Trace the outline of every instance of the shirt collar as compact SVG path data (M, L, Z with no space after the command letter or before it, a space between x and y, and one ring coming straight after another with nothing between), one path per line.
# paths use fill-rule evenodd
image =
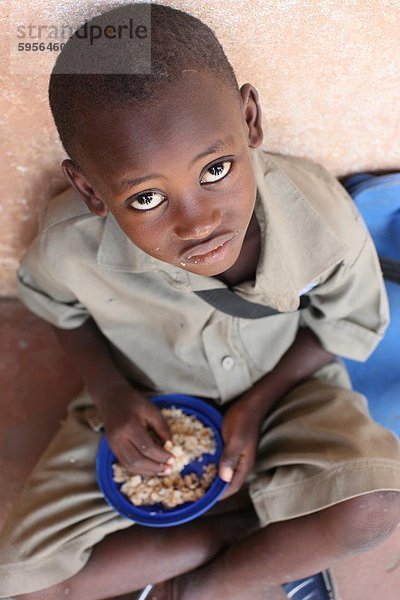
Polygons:
M101 240L99 246L96 259L97 265L102 269L120 272L130 272L135 273L158 270L157 263L161 262L148 255L135 246L120 227L110 211L105 218L105 223Z
M262 246L254 284L247 282L236 287L236 290L250 300L252 296L278 310L287 311L296 310L299 304L299 292L315 282L325 273L345 259L348 248L330 227L328 221L316 209L311 198L306 198L285 171L274 162L273 156L262 150L252 151L252 158L257 187L257 197L255 211L261 230ZM314 193L318 196L318 187Z

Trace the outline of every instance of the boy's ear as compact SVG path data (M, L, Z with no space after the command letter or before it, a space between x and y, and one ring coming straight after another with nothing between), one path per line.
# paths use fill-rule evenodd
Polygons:
M255 89L253 85L246 83L240 88L240 92L242 100L242 107L244 120L247 126L248 145L252 148L256 148L261 145L263 138L263 133L261 121L261 107L257 90Z
M91 212L101 217L105 217L109 212L108 208L99 196L98 196L93 188L77 167L70 159L65 159L61 165L62 169L67 180L70 184L80 196L88 207Z

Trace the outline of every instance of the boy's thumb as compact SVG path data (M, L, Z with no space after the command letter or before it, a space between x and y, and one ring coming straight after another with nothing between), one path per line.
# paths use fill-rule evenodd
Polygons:
M238 457L234 451L228 447L226 447L223 452L220 462L219 469L219 477L224 481L230 483L233 477L235 468L237 463Z

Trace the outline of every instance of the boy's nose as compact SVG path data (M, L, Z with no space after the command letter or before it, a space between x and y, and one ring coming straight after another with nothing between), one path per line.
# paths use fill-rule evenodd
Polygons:
M176 215L175 232L180 239L188 241L193 240L201 240L208 237L220 226L222 218L220 211L216 208L210 209L208 206L208 209L191 211L181 211Z

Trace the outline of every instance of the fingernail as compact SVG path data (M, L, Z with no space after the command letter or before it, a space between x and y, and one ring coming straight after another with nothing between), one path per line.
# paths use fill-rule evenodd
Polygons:
M166 464L173 465L175 462L175 458L171 456L172 457L170 457L167 459Z
M167 476L171 474L172 473L172 469L169 467L167 467L158 473L158 475Z
M232 480L233 474L234 473L232 468L224 465L224 466L221 467L220 472L220 478L225 481L228 482L229 482Z

